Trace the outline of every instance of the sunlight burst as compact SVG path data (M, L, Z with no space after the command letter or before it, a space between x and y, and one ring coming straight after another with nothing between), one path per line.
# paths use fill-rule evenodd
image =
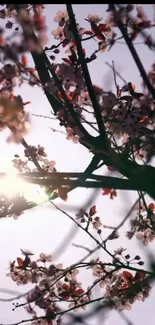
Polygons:
M45 192L44 188L43 188L38 185L30 184L25 181L21 180L17 177L17 173L13 170L11 170L4 178L0 180L0 195L5 195L11 198L12 198L17 195L20 194L29 202L32 201L38 204L42 203L48 200L48 197L46 193Z

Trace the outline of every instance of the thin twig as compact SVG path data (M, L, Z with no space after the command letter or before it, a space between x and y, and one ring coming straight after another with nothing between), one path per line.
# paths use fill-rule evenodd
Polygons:
M119 72L115 69L115 74L122 80L124 84L127 84L127 81L121 76ZM105 64L108 65L112 70L113 68L113 66L106 61Z
M154 100L155 100L155 91L147 75L143 65L132 42L128 35L127 30L124 26L120 20L117 23L117 25L121 32L128 47L136 64L138 69L139 69L141 76L148 89ZM117 14L117 12L114 4L109 4L109 8L112 9L110 10Z

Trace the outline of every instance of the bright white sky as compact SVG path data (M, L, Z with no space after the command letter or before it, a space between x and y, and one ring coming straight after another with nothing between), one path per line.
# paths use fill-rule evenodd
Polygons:
M10 218L0 220L0 245L1 249L0 262L1 266L0 273L0 287L12 289L22 292L29 287L18 287L8 278L4 275L8 272L8 263L20 254L20 248L26 248L32 250L37 256L40 252L51 253L58 247L64 237L72 227L72 223L67 217L52 208L49 203L42 206L26 212L17 221ZM32 145L40 145L44 146L50 160L56 160L56 167L58 171L83 171L90 161L91 155L82 146L66 140L64 135L52 132L49 127L59 128L58 122L51 120L38 118L32 116L32 129L26 138L27 142ZM114 90L112 71L104 64L107 60L110 64L114 59L116 69L120 72L127 81L132 81L139 89L140 85L140 77L137 69L126 46L122 44L118 44L112 48L110 52L100 54L97 60L90 64L90 70L93 82L104 87L103 89ZM118 197L112 201L100 194L95 201L99 215L105 225L117 225L130 208L136 197L134 193L131 194L119 192ZM23 97L24 101L31 101L27 108L31 113L47 115L50 116L50 107L42 91L34 87L24 86L17 92ZM144 303L135 303L132 310L125 313L135 325L141 324L154 325L154 308L155 290L152 290L151 297ZM87 236L80 231L75 236L63 252L55 261L62 262L67 266L71 263L75 262L83 256L85 252L72 246L73 243L86 245L90 247L94 247L94 245ZM15 153L23 154L23 147L19 145L10 144L6 146L6 139L8 131L0 132L1 154L0 167L2 171L6 170L10 161ZM129 241L124 237L127 224L119 231L122 234L119 240L111 242L108 247L112 250L122 246L127 247L127 253L134 255L139 253L147 261L146 256L147 250L140 246L136 240ZM25 318L29 318L29 316L22 308L13 312L11 303L0 303L0 323L7 324L11 324ZM106 18L106 5L74 5L77 20L83 27L87 24L84 20L90 12L92 14L97 14ZM66 210L68 205L77 207L69 213L74 216L78 208L82 206L92 191L79 189L70 193L68 203L60 202ZM65 5L46 5L46 21L49 28L49 45L54 43L50 33L58 26L52 21L58 9L65 9ZM154 60L154 53L142 45L137 45L138 52L147 70L149 69ZM110 312L104 324L112 325L114 321L120 325L125 324L117 312ZM88 278L87 273L82 273L81 278L84 283L84 287L91 284L92 278ZM151 14L152 10L151 5L143 5L146 9L147 13ZM88 48L88 54L93 50L93 42L89 41ZM92 319L86 322L89 324L99 324L98 320ZM103 230L103 237L107 235L107 231ZM104 261L106 257L102 254ZM0 296L5 296L0 293Z

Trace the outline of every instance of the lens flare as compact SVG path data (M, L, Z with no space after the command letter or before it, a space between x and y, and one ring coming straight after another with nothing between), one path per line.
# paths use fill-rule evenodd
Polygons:
M15 172L11 171L13 172L8 173L3 179L0 179L0 195L4 195L10 198L12 198L16 196L17 194L21 194L27 201L32 201L36 203L36 204L40 204L47 201L48 199L48 197L46 193L45 192L44 188L43 188L38 185L30 184L18 178Z

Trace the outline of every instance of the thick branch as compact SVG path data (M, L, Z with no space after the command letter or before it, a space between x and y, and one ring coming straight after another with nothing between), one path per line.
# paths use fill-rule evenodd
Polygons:
M89 180L87 181L82 179L82 173L75 173L75 175L77 176L73 177L78 179L67 179L67 178L70 173L66 173L65 177L60 174L62 173L56 173L48 175L40 177L39 174L37 177L37 172L35 177L34 177L22 174L19 177L28 182L32 184L36 184L42 186L51 186L55 188L55 189L60 187L61 186L82 187L87 188L108 188L125 190L129 190L144 191L146 190L143 184L144 183L139 182L136 180L121 179L121 178L105 176L95 175L88 176L88 178L94 179L90 181Z
M6 217L7 215L17 213L33 208L37 206L38 204L34 202L26 202L26 200L23 200L19 207L18 201L17 204L13 205L11 209L10 210L10 205L8 206L9 210L8 212L7 206L2 213L0 213L0 218ZM80 178L84 180L87 179L88 176L92 174L95 169L97 169L97 167L100 161L100 157L96 155L96 156L93 157L90 163L86 169L83 173L83 176ZM58 198L58 194L56 193L55 193L49 197L49 199L50 201L55 199ZM68 193L69 192L75 189L76 187L75 185L67 189ZM1 179L5 177L3 176L1 176Z
M66 4L67 9L70 20L70 23L73 34L77 48L77 50L80 62L87 87L89 93L90 99L91 99L95 114L99 129L101 137L101 141L103 141L102 146L103 144L103 148L107 149L108 147L108 141L106 133L104 126L100 108L94 91L91 79L85 59L81 43L77 29L76 24L75 16L72 9L72 5L70 4Z
M48 70L50 70L51 73L56 83L56 85L58 89L62 94L66 105L69 112L73 120L83 134L83 140L86 140L90 145L90 143L93 138L87 131L82 124L77 114L74 110L72 103L68 101L67 97L59 79L52 68L48 59L40 45L41 52L39 53L35 51L31 51L31 54L33 59L41 82L44 87L51 79L50 74ZM61 109L61 107L65 109L64 104L57 98L46 88L45 89L45 94L55 114ZM32 25L31 28L31 34L29 30L29 33L27 37L27 31L26 33L24 23L21 22L21 26L23 30L25 38L26 39L31 37L34 42L38 43L38 40L34 32L33 27ZM19 13L20 11L20 5L16 5L17 12Z

